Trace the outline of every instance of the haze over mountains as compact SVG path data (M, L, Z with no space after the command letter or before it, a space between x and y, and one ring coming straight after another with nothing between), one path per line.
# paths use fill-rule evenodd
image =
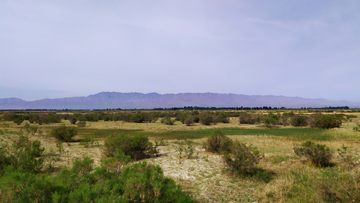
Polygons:
M32 101L27 101L16 98L8 98L0 99L0 109L105 109L110 108L133 109L142 109L165 108L191 106L206 107L260 107L264 106L293 108L308 107L343 106L348 106L351 108L355 108L360 107L360 103L343 101L333 101L322 99L309 99L297 97L275 96L253 96L238 94L199 93L188 93L168 94L148 93L150 94L136 93L104 92L101 92L96 94L85 97L72 97L53 99L44 99Z

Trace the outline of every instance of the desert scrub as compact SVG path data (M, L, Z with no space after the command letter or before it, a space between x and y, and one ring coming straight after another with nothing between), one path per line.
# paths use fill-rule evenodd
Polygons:
M175 123L175 119L171 119L170 117L165 117L161 119L161 123L165 124L166 125L173 125Z
M75 135L77 135L77 132L75 128L71 127L66 127L64 123L63 125L58 127L54 128L50 131L50 135L61 141L70 142Z
M318 167L325 167L330 165L330 161L332 157L332 153L329 148L325 145L316 144L310 141L307 141L300 146L302 147L295 147L294 150L295 154L302 157L306 157L311 163Z
M308 124L308 116L300 114L295 114L297 115L293 115L290 120L292 126L297 127L303 126L307 126Z
M181 160L182 158L186 158L189 159L194 158L198 156L199 152L196 152L196 150L193 142L189 140L184 140L182 141L177 141L176 143L177 145L175 146L177 154L178 154L179 162L179 164L181 164Z
M233 143L231 139L224 135L219 131L215 131L215 133L209 137L207 139L205 145L204 143L204 148L208 151L215 153L230 152Z
M146 162L141 162L135 164L131 166L125 167L122 173L121 178L124 187L123 194L122 198L133 201L138 202L197 202L189 196L182 192L181 188L175 184L173 180L164 176L162 170L159 166L147 164Z
M86 127L86 121L79 121L78 123L77 121L77 126L80 127Z
M152 149L152 145L147 136L143 135L130 136L125 134L121 134L114 136L110 137L105 140L104 149L103 147L104 152L107 157L113 157L116 153L121 152L128 156L129 156L133 159L137 160L148 157L146 153L148 151Z
M231 153L227 153L223 155L223 160L226 165L231 173L234 174L241 176L246 176L255 174L257 172L257 168L255 167L263 157L263 156L256 147L251 146L247 146L245 145L247 144L236 141L232 144Z
M43 160L41 156L45 149L41 147L41 144L39 140L34 141L30 141L28 137L24 136L19 136L19 138L13 141L12 146L4 145L0 147L0 169L10 165L16 168L21 168L23 171L35 173L39 172L42 168Z
M311 121L310 123L311 127L321 128L324 129L328 129L332 128L339 127L342 125L342 118L339 117L335 115L334 115L314 114L312 115L311 116Z

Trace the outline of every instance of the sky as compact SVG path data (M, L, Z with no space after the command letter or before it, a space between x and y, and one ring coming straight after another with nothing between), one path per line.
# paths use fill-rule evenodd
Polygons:
M0 0L0 98L15 97L30 101L39 99L78 96L86 96L104 91L149 93L154 92L161 93L230 93L250 95L274 95L360 102L360 0L254 0L153 0L105 1L83 0Z

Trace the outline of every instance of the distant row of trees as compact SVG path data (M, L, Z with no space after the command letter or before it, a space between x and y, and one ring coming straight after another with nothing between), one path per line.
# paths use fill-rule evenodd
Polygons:
M244 112L216 111L199 111L196 110L192 111L139 111L107 112L105 111L69 114L43 113L24 113L20 114L14 113L6 113L2 115L2 120L11 121L19 125L25 120L27 120L31 123L45 124L54 123L60 123L62 119L68 120L73 124L88 121L95 122L100 120L107 121L119 121L141 123L150 123L155 122L161 117L161 123L169 125L173 125L176 120L188 126L192 125L194 123L200 123L204 125L207 125L219 123L230 123L230 117L239 117L240 124L263 124L268 127L278 125L307 126L323 128L328 128L339 127L341 124L343 119L348 119L355 116L341 114L327 115L319 113L315 113L310 115L302 114L295 114L294 112L274 113L270 111L266 114L261 112L252 112L254 113Z

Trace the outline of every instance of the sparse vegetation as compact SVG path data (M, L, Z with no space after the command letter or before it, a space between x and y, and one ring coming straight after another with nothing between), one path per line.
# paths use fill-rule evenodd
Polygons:
M64 125L57 127L52 129L50 133L50 135L61 141L70 142L75 135L77 135L77 131L72 127L68 127Z
M169 188L163 181L156 182L154 177L174 178L184 192L170 201L175 202L184 195L185 201L193 201L186 193L202 202L359 202L359 165L360 151L358 147L359 137L358 130L354 129L360 121L359 112L351 109L326 112L322 110L260 110L218 111L209 109L202 111L185 110L181 111L123 111L29 112L0 112L0 200L11 202L104 202L142 200L151 202L148 198L155 198L159 188ZM61 119L60 123L67 127L74 126L70 121L71 116L87 123L87 128L76 127L77 135L72 136L69 145L51 135L51 130L58 127L48 118ZM315 127L314 122L323 115L342 122L341 128ZM110 140L115 139L125 133L131 146L123 149L132 151L134 158L124 152L119 140L117 144ZM160 123L163 118L177 118L180 114L185 115L184 125L177 120L171 127ZM300 115L306 118L307 124L300 128L290 125L293 118ZM204 114L213 117L209 125L203 125L194 121ZM240 122L240 117L246 115L255 119L254 124ZM27 137L26 145L15 150L20 137ZM130 115L140 115L143 121L136 124ZM30 153L36 148L36 140L42 141L37 151L45 150L40 153ZM18 126L12 119L20 115L24 120ZM125 177L124 171L128 169L137 172ZM164 173L154 173L156 165L162 168ZM210 150L209 143L213 144L215 150L227 146L222 151ZM189 116L194 118L188 127L185 121ZM177 164L179 160L178 145L181 149L181 165ZM112 147L114 154L107 156L105 152ZM32 163L33 167L22 167L24 162ZM198 143L204 143L205 150L198 148ZM126 186L137 187L138 194ZM228 119L229 123L221 122L221 117ZM221 144L221 136L226 138L222 140L231 144ZM136 165L146 161L143 168ZM136 137L147 137L131 142ZM159 201L163 201L164 195L159 195ZM151 185L147 183L155 183L164 187ZM309 141L313 144L305 145L304 141ZM11 161L10 157L16 157L17 161ZM31 131L31 127L36 127L37 131ZM246 154L249 158L245 161L238 161L244 160ZM139 171L132 166L140 167ZM247 162L251 164L240 165ZM127 182L130 178L135 180Z
M321 167L325 167L330 165L330 162L333 155L329 148L325 145L316 144L310 141L306 141L308 142L303 143L301 147L295 147L294 150L295 154L299 156L303 156L307 158L313 164L316 166Z

